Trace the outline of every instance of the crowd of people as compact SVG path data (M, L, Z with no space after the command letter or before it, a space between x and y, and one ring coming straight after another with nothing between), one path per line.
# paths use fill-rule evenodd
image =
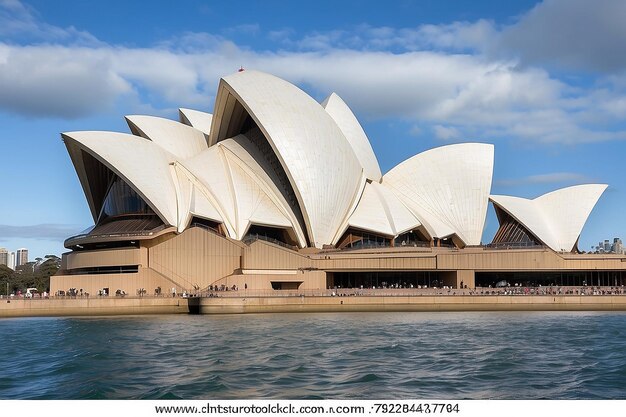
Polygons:
M455 295L485 296L496 295L523 296L545 295L552 296L581 296L626 295L626 288L622 286L613 286L609 287L597 286L527 286L519 285L500 287L481 287L469 288L461 283L461 288L455 288L446 285L438 286L396 284L365 287L364 286L343 288L339 286L330 287L320 290L249 290L246 283L245 288L247 296L307 296L327 296L336 297L359 296L409 296L432 295ZM160 287L155 289L154 296L189 297L218 297L241 296L240 288L236 285L229 286L223 284L219 285L210 285L204 292L198 289L188 292L184 290L179 292L174 286L169 290L169 294L163 292ZM57 297L82 298L91 296L82 289L71 288L66 291L59 290L53 295ZM12 298L48 298L52 295L46 292L40 293L35 292L23 293L20 291L7 297ZM96 296L101 297L109 296L109 288L104 288L97 291ZM147 292L143 287L135 291L138 297L145 297ZM124 290L118 289L114 295L118 297L124 297L129 295Z

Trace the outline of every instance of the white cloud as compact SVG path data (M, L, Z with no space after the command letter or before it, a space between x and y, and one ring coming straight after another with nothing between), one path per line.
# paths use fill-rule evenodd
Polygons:
M444 25L424 25L416 29L405 29L398 31L397 42L400 45L410 45L414 48L419 48L432 47L440 49L465 50L481 50L487 48L497 36L497 31L493 22L481 19L476 22L456 22Z
M401 118L411 122L455 126L457 138L488 133L501 137L511 135L537 141L554 142L572 142L608 140L624 136L605 127L587 126L576 118L600 118L599 99L593 91L573 90L544 71L532 68L520 69L510 62L486 60L479 56L430 52L411 52L399 53L331 49L323 52L259 52L243 49L228 41L215 41L211 50L183 51L161 47L152 49L124 48L110 46L91 48L59 45L23 46L0 44L0 109L29 115L74 118L104 110L124 97L135 96L158 107L185 106L206 109L210 107L220 77L234 71L241 65L270 72L302 85L321 97L336 90L361 118ZM601 115L610 122L620 121L624 111L623 99L605 90L601 101L608 110Z
M435 125L433 128L433 131L436 138L447 141L447 140L451 140L458 139L462 136L458 129L450 126Z
M0 44L0 107L11 112L34 116L74 118L88 115L95 112L104 110L114 104L116 100L131 90L130 84L117 73L111 71L111 61L104 53L84 48L69 48L58 46L39 46L17 47Z
M622 0L545 0L520 18L518 22L503 29L496 46L498 53L512 53L517 55L527 64L539 64L552 63L561 67L606 72L618 72L626 69L626 27L624 23L626 18L626 3Z
M509 137L538 142L574 143L624 139L626 135L620 128L626 109L619 75L590 87L575 87L553 77L545 70L530 66L520 66L516 60L495 58L479 51L492 50L499 36L509 36L514 27L523 27L545 8L563 5L555 0L538 7L502 33L490 21L457 22L446 25L425 25L415 28L372 27L364 25L356 28L314 33L293 40L293 30L284 29L267 34L292 49L274 52L246 49L219 35L203 33L185 33L149 48L131 48L99 43L85 46L79 37L71 37L72 30L55 28L38 21L34 13L16 1L0 0L0 20L13 13L17 22L36 31L59 34L57 43L34 46L0 43L0 109L28 115L74 118L96 113L122 101L136 108L153 106L156 110L182 106L209 110L220 77L236 70L240 65L269 72L299 84L321 99L334 90L363 118L401 118L412 124L427 127L439 138L453 140L471 137L487 140ZM246 25L243 29L257 33L259 25ZM17 34L23 29L11 28Z
M558 172L553 173L534 175L526 177L514 179L508 179L494 180L494 185L505 186L517 186L541 184L559 184L568 183L572 184L589 183L596 182L593 179L581 174L568 172Z

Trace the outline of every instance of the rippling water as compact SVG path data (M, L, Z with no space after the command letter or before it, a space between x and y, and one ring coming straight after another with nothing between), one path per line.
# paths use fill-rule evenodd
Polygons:
M616 313L438 313L280 314L208 316L149 316L101 318L0 319L0 399L137 399L198 398L381 399L435 398L460 399L626 399L626 314Z

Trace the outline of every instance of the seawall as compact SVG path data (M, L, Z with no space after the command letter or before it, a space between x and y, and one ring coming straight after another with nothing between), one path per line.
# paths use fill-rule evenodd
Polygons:
M420 312L453 311L626 311L626 295L600 295L594 296L558 295L507 296L491 295L487 296L467 295L437 295L435 296L355 296L339 297L317 296L267 297L225 297L193 298L189 299L190 312L200 314L257 313L284 312Z
M75 298L25 299L0 299L0 318L13 317L58 316L98 316L121 315L154 314L188 314L189 310L186 298L148 297L104 297L100 298Z
M454 311L626 311L626 295L590 295L586 296L568 295L541 295L523 296L491 295L487 296L469 295L424 295L420 296L299 296L213 297L186 298L156 297L144 297L120 298L114 297L65 299L0 299L0 318L17 317L73 316L102 316L156 314L235 314L258 313L319 312L421 312Z

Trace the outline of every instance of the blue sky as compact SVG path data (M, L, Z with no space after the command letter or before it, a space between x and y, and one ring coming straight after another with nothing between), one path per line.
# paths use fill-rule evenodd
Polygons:
M320 101L334 90L347 102L362 123L384 172L417 152L450 143L476 141L496 144L493 193L532 198L557 188L582 183L606 183L610 185L592 213L580 239L580 249L588 250L601 239L626 236L626 180L623 167L626 144L626 3L620 0L474 1L408 1L224 2L191 0L175 2L0 0L0 175L3 185L0 195L0 247L29 247L32 257L63 253L63 239L93 224L87 205L59 133L76 130L107 130L127 132L124 114L148 114L176 119L178 106L211 112L218 79L242 66L272 73L295 83ZM490 207L483 241L490 241L498 225Z

